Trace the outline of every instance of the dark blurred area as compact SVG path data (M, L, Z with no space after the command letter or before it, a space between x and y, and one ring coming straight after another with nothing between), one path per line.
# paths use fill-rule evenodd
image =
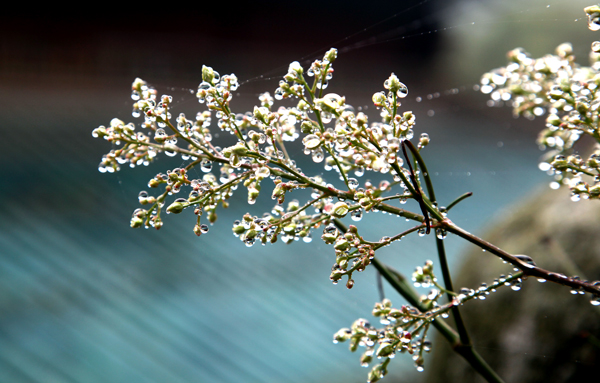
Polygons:
M403 107L416 112L418 132L429 132L433 144L424 152L437 186L439 199L447 203L468 190L476 195L455 212L454 221L477 233L498 211L547 180L536 168L540 153L535 143L537 121L514 120L508 108L487 108L486 97L472 90L484 71L492 69L472 58L471 46L482 47L481 56L503 66L506 51L529 41L544 53L564 41L540 30L549 26L560 36L563 26L548 15L545 22L517 22L524 40L502 41L502 28L512 19L539 20L522 13L529 5L509 9L499 1L355 1L211 3L182 8L171 5L95 9L84 12L57 9L4 11L0 16L0 276L0 381L13 382L337 382L365 381L368 370L359 366L359 357L331 341L333 333L360 317L369 317L374 302L379 300L373 271L357 277L356 287L351 292L328 281L334 253L317 238L312 243L248 248L231 235L231 223L248 211L257 216L273 208L267 185L257 205L247 206L244 195L235 197L208 234L195 238L192 216L168 217L159 232L129 229L129 217L137 205L137 194L155 174L181 165L183 160L162 158L148 168L122 169L118 174L100 174L96 167L111 145L91 137L91 130L115 117L131 122L130 83L138 76L174 98L174 112L192 116L203 107L194 97L204 63L223 74L235 73L242 84L233 102L237 112L251 110L261 92L273 92L291 61L300 61L305 68L332 46L340 49L329 91L347 96L348 102L369 112L371 121L378 120L370 98L392 71L411 89ZM432 242L409 237L400 244L381 250L381 258L406 274L434 256ZM405 222L371 215L365 218L365 234L374 240L401 231ZM408 359L399 357L392 365L388 380L418 378ZM447 240L453 266L460 264L461 241ZM488 25L467 26L483 14ZM586 33L584 22L567 27ZM323 170L307 165L302 168L319 173ZM400 297L390 297L397 306L403 303ZM542 9L539 2L532 1L532 9ZM570 20L582 13L577 6ZM549 1L556 8L561 1Z

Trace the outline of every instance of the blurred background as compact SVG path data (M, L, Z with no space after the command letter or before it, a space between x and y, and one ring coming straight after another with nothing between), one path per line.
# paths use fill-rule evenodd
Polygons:
M572 42L579 62L586 65L590 45L598 36L588 30L582 9L589 1L533 0L514 2L492 0L341 2L325 0L299 2L257 1L235 6L215 3L179 8L140 6L136 9L46 10L2 12L0 23L0 382L365 382L368 370L359 366L359 355L348 352L347 345L333 345L331 335L360 317L371 318L372 304L379 299L372 269L357 276L354 290L332 285L328 278L334 259L332 250L317 238L311 243L248 248L231 234L231 223L247 212L258 215L273 208L267 183L257 204L249 207L242 192L234 198L207 235L196 238L191 215L167 216L161 231L129 229L129 219L137 204L137 194L155 174L182 165L182 159L161 158L148 168L122 169L118 174L101 174L96 170L102 155L111 149L105 141L92 138L91 131L115 117L131 122L130 83L139 76L174 99L174 112L192 116L204 107L194 97L204 63L223 74L235 73L242 83L232 104L236 112L251 110L261 92L273 92L291 61L299 60L305 68L332 46L340 50L328 91L346 95L347 102L368 112L372 121L378 120L370 98L392 71L410 88L402 108L416 112L418 133L427 132L433 140L424 153L442 205L469 190L475 195L453 210L452 220L479 235L516 201L551 181L536 167L542 154L534 141L544 120L515 119L508 107L487 107L487 97L472 89L484 72L506 64L506 51L521 46L537 57L552 52L559 43ZM381 250L379 257L407 275L428 259L436 259L432 239L414 236ZM407 222L370 213L363 218L361 232L372 241L405 230ZM409 358L398 357L391 365L388 381L419 379ZM452 267L457 268L468 245L454 238L446 239ZM308 161L302 167L306 173L324 173ZM388 296L398 307L405 302L387 288ZM365 174L361 180L379 181L380 176ZM289 150L302 157L302 149L297 144Z

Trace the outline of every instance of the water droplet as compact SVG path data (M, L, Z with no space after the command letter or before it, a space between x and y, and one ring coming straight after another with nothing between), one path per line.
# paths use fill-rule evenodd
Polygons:
M362 209L358 209L353 211L352 211L351 215L351 219L354 221L360 221L362 218L363 214Z
M261 178L265 178L269 177L271 173L269 168L265 166L261 166L263 167L259 167L255 172L256 176Z
M355 178L348 178L348 185L350 189L354 190L358 187L359 183Z
M406 85L402 83L400 83L400 86L397 92L397 97L401 98L405 98L408 94L408 89Z
M515 258L519 259L519 260L525 264L523 265L529 268L532 268L536 266L536 264L531 257L530 257L526 255L515 255Z
M596 12L591 12L587 14L588 18L588 25L589 29L593 31L597 31L600 30L600 13Z
M319 163L323 161L324 159L324 153L322 149L320 148L317 149L312 151L311 154L312 159L315 163Z
M447 235L447 234L446 230L439 228L437 228L436 231L436 237L441 240L445 239Z
M207 173L209 173L212 169L212 162L207 159L203 159L200 165L202 172Z

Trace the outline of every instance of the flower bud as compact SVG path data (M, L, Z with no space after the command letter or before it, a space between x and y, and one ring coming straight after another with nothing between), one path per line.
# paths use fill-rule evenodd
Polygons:
M299 62L297 61L295 61L289 64L288 72L289 74L293 74L297 77L298 77L303 74L303 69Z
M174 201L171 205L166 208L167 212L175 214L178 214L182 212L184 208L184 206L182 202Z
M343 342L347 340L351 337L351 330L347 328L343 328L334 334L334 342Z
M330 63L332 63L337 57L337 49L333 48L330 49L330 50L326 52L324 56L324 60Z
M338 251L343 251L347 250L350 246L350 244L345 238L341 237L335 242L334 249Z
M211 67L210 67L203 65L202 70L202 80L210 84L213 84L213 79L215 78L214 71Z
M433 262L429 260L428 259L425 263L425 264L422 269L423 274L431 274L433 270Z
M376 353L377 358L378 357L387 357L394 353L394 346L389 342L382 342L379 347Z
M247 153L248 149L241 143L237 143L235 146L231 147L231 152L236 155L241 156L245 155Z
M564 44L560 44L556 49L556 52L559 57L564 58L565 58L573 54L573 49L571 44L569 43L562 43Z
M144 222L144 221L142 218L135 216L133 218L132 216L130 223L130 227L134 228L138 228L142 226Z
M240 235L245 232L246 228L245 230L244 225L240 224L236 225L234 225L232 229L233 233L237 235Z
M374 94L373 93L372 100L374 104L374 105L379 107L384 105L386 101L386 97L384 93L382 92L378 92Z
M589 14L600 13L600 5L593 5L584 8L584 12L589 15Z
M332 244L337 238L337 236L335 234L331 233L324 233L321 237L326 244Z
M555 114L550 114L547 119L547 123L553 126L558 126L560 125L562 121L561 121L560 117Z
M255 187L252 187L248 188L248 200L255 200L258 198L259 194L259 190Z
M339 201L341 202L338 202L334 205L332 210L331 215L337 218L341 218L345 216L348 213L349 209L348 205L344 202Z

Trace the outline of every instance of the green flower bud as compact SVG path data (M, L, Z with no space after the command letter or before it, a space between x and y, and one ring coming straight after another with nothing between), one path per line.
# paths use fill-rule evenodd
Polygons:
M564 43L560 45L556 48L556 52L559 57L564 58L568 57L568 56L572 55L573 51L572 45L569 43Z
M202 71L202 80L210 84L213 84L213 80L215 77L214 71L211 67L205 66L203 64Z
M332 113L338 115L337 109L345 103L344 99L336 94L332 93L328 94L322 98L316 99L314 100L316 108L322 111Z
M360 361L362 366L368 366L368 364L372 362L373 358L371 353L367 353L365 352L361 357Z
M348 205L344 202L339 201L335 204L332 210L331 215L337 218L341 218L345 216L348 213L349 209Z
M326 244L332 244L337 238L338 237L334 234L328 233L324 233L321 237Z
M343 328L334 334L334 341L337 342L344 342L350 338L352 333L351 334L351 330L347 328Z
M303 143L306 149L311 150L316 148L320 146L321 142L321 141L320 137L315 134L309 134L303 138Z
M182 212L184 208L184 206L182 202L174 201L171 205L166 208L167 212L175 214L178 214Z
M568 165L567 161L565 157L561 155L557 155L551 163L551 164L554 168L558 170L562 170L566 168Z
M253 187L249 188L248 189L248 200L252 200L253 201L257 199L259 195L259 191L257 188Z
M246 147L246 146L241 143L237 143L236 145L231 148L232 153L239 156L242 156L246 154L248 150Z
M350 246L350 244L345 238L341 237L337 240L334 246L334 249L339 251L343 251L348 249Z
M298 77L303 74L303 69L299 62L297 61L293 61L295 62L290 63L288 70L289 75L290 74L294 74Z
M584 12L589 15L591 14L600 13L600 6L598 5L592 5L594 6L589 6L584 8Z
M258 234L258 231L254 229L250 229L246 234L245 238L247 239L251 239L255 238Z
M307 121L303 121L301 125L301 129L302 133L306 134L310 134L313 132L314 126L314 125Z
M287 233L295 233L296 225L295 223L289 223L289 224L283 227L283 231Z
M234 234L240 235L245 232L246 229L245 228L243 225L240 224L238 225L233 226L232 230Z
M309 104L307 104L304 100L300 100L297 106L299 110L304 111L308 110L309 108Z
M373 93L372 100L376 107L377 106L382 106L384 105L386 101L386 97L384 93L382 92L378 92L374 94Z
M326 52L324 56L324 60L330 62L328 63L332 63L337 57L337 49L333 48L330 49L330 50Z
M382 342L379 347L376 353L377 357L387 357L394 353L394 346L389 342Z
M422 269L423 274L431 274L433 270L433 262L429 260L428 259L425 263L425 264Z
M371 371L369 372L367 382L370 383L374 383L378 381L382 378L387 374L387 371L383 365L384 364L380 364L378 365L373 367Z
M558 126L560 125L562 121L559 116L558 116L555 114L550 114L547 119L547 123L554 126Z
M298 210L300 207L299 201L295 200L293 200L288 203L288 209L287 207L288 212L292 212Z
M133 218L132 216L130 223L130 227L134 228L138 228L142 226L144 222L144 221L142 218L135 216Z

